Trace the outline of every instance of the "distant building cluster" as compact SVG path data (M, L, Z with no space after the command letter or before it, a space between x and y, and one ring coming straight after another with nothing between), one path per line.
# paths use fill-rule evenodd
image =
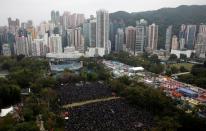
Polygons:
M124 20L110 20L108 11L104 10L98 10L96 13L96 17L92 16L86 20L84 14L73 13L66 11L61 15L58 11L51 11L51 20L47 22L41 22L38 26L34 26L33 22L30 19L29 21L20 23L20 19L13 20L8 17L8 26L0 27L0 53L6 56L22 54L26 56L46 56L49 52L49 56L61 55L66 56L70 54L84 55L89 57L102 56L111 52L118 52L123 51L128 52L133 55L137 55L145 52L157 54L175 54L179 57L181 53L189 56L193 53L200 58L205 58L206 50L206 25L180 25L179 33L175 32L171 24L166 30L165 39L165 47L163 50L159 50L158 43L160 38L159 27L156 23L148 24L147 20L141 19L137 21L135 26L125 26Z
M198 25L186 25L182 24L180 28L179 35L172 35L172 26L169 26L166 31L166 40L165 49L169 52L171 51L172 54L176 54L179 58L180 56L180 54L184 54L188 57L192 54L190 53L195 53L197 57L201 58L205 58L206 56L206 25L200 24L202 25L196 26ZM199 26L199 30L198 28Z
M59 11L51 11L51 20L47 22L45 21L36 26L35 27L33 23L30 19L29 21L20 23L20 19L12 20L10 17L8 20L8 26L0 27L0 42L1 46L0 48L1 54L6 55L4 56L16 55L35 56L39 56L43 57L49 55L49 56L62 55L66 56L64 53L72 54L76 53L78 56L88 54L86 55L91 57L98 56L102 56L111 52L111 43L109 39L109 13L105 10L98 10L96 13L96 18L93 16L86 20L84 14L75 14L77 13L72 14L69 12L64 12L63 15L60 15Z

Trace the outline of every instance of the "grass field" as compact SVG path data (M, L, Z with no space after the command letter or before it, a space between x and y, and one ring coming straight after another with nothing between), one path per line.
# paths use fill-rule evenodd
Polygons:
M184 66L187 70L191 71L192 67L194 64L188 63L179 63L177 64L171 64L171 66L176 66L174 67L181 68L179 67Z

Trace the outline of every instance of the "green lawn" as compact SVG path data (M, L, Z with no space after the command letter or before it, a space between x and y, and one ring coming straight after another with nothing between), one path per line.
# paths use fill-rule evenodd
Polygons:
M188 63L179 63L177 64L171 64L171 66L176 66L174 67L181 68L179 67L184 66L187 70L191 71L192 67L194 64Z

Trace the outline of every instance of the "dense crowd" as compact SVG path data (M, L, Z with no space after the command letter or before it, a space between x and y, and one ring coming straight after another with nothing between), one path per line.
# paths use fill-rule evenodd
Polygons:
M83 101L97 99L112 96L112 93L110 89L104 84L100 82L90 83L89 82L85 83L81 82L83 83L69 84L67 84L60 87L60 94L61 104L71 104L71 103Z
M128 104L125 100L121 99L115 99L117 100L112 100L110 101L91 104L86 105L79 107L72 108L67 110L69 113L69 118L66 122L65 130L72 131L118 131L122 130L126 131L130 131L145 130L150 129L153 125L154 127L154 122L152 118L152 115Z

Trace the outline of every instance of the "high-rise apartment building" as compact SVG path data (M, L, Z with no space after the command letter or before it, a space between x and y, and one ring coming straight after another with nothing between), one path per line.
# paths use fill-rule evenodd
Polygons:
M90 42L89 40L89 46L92 47L96 47L96 19L92 19L94 20L90 20L90 24L89 33L89 38Z
M10 18L8 18L8 20L9 32L14 33L12 34L16 34L18 30L20 27L20 23L19 19L13 20Z
M78 28L72 29L68 29L67 32L67 36L68 46L71 47L75 47L76 50L82 50L83 47L84 49L84 41L83 37L81 33L81 29L79 26Z
M52 34L49 38L49 52L52 53L62 53L62 40L60 35L58 34Z
M78 26L84 23L85 22L85 18L84 14L77 14L76 26L77 25Z
M172 33L172 26L169 26L166 30L166 35L165 48L169 53L171 49L171 45Z
M136 28L132 26L130 26L126 28L125 31L126 41L126 45L127 51L133 54L134 54L135 50L136 38Z
M157 50L158 36L158 25L157 25L153 23L152 25L149 25L148 34L148 49L149 51L153 51Z
M96 30L96 47L101 48L105 48L103 49L107 50L109 43L109 15L108 11L104 10L100 10L96 12L97 17Z
M145 32L146 34L145 30L145 26L141 25L137 25L136 28L136 36L135 51L134 53L135 55L139 53L143 53L144 49L145 39Z
M29 55L29 48L28 41L27 37L23 36L18 37L20 36L16 36L15 41L16 39L15 48L16 55L22 55L20 54L27 56Z
M195 45L196 35L196 25L187 25L187 27L185 33L186 34L185 37L185 47L190 50L193 50Z
M171 46L172 50L178 50L179 49L179 45L177 36L175 34L172 38L172 48Z
M206 25L200 25L199 28L199 32L197 36L197 41L195 45L195 49L197 57L204 58L206 58Z

